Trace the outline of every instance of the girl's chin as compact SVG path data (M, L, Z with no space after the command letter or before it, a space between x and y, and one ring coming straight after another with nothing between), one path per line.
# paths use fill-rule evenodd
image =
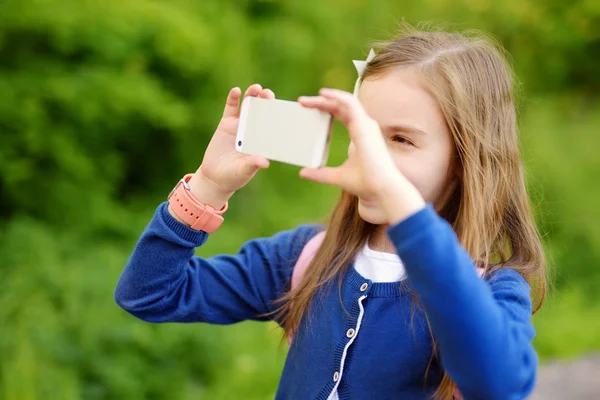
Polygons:
M379 208L378 206L378 202L372 199L368 199L358 198L359 206L362 206L366 208L373 209Z
M358 212L361 218L367 222L374 224L382 224L386 223L387 219L385 215L375 202L364 201L361 199L359 199L358 206Z

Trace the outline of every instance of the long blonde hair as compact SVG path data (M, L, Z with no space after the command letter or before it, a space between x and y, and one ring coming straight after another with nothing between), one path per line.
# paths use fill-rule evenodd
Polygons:
M527 193L518 144L512 72L500 47L490 38L480 34L447 32L416 29L403 22L400 34L392 40L374 44L380 51L366 67L362 80L380 76L400 67L416 68L426 80L427 87L438 101L453 138L460 175L460 183L448 202L439 212L453 227L461 244L485 271L486 275L499 268L511 268L520 273L532 288L534 313L540 308L546 292L545 263L542 245L534 221ZM306 314L317 290L335 277L341 278L350 262L377 227L365 221L358 215L357 196L343 192L327 223L325 237L298 286L279 299L281 305L278 310L286 333L296 331ZM438 399L452 399L455 385L446 372L433 398ZM438 354L434 339L432 359Z

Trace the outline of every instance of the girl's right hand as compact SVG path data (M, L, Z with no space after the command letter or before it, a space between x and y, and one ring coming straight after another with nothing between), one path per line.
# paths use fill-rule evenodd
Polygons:
M222 118L205 152L202 163L189 182L192 193L201 203L209 205L218 210L222 207L235 191L246 185L254 176L258 170L269 166L269 160L263 157L239 153L235 148L235 139L239 122L239 109L241 94L241 90L236 87L229 92ZM243 97L254 96L270 99L274 99L276 95L269 89L263 89L260 84L252 84L246 91Z

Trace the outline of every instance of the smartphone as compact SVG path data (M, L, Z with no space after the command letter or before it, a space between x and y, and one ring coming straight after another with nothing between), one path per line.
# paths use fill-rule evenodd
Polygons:
M244 99L241 106L239 123L236 138L236 150L242 153L262 156L268 159L298 166L316 168L326 164L329 151L329 144L333 119L331 115L320 110L307 108L294 101L275 99L267 99L249 96Z

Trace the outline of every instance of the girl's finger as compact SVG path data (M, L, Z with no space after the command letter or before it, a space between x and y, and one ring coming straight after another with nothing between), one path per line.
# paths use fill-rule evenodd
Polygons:
M259 169L268 167L270 163L268 159L258 156L249 156L248 158L244 159L241 165L240 172L243 176L250 176L256 173Z
M256 83L257 84L253 84L248 87L244 95L244 98L250 96L257 96L261 93L262 89L262 87L260 84Z
M342 90L331 88L322 88L319 90L319 94L325 97L330 98L335 98L340 100L346 103L354 103L359 104L357 97L350 93Z
M350 93L339 89L322 88L319 92L321 96L331 101L335 101L339 104L338 109L339 116L336 116L347 128L351 138L358 143L362 143L371 139L374 133L380 132L380 128L376 121L369 116L357 97Z
M266 88L262 90L259 96L259 97L267 99L274 99L275 97L275 95L273 91L269 89Z
M345 110L341 109L341 105L338 100L332 99L328 99L322 96L302 96L298 98L298 102L302 105L308 108L315 108L320 110L331 114L335 117L339 119L343 122L348 119L345 114Z
M339 167L332 167L310 168L305 168L300 169L300 177L306 179L319 183L341 187L342 185L342 179L343 174Z
M353 123L358 118L367 117L366 113L364 110L357 97L348 92L339 89L323 88L318 93L325 98L336 101L340 104L342 109L345 110L345 114L348 119L348 124Z
M226 103L223 114L223 117L229 117L236 116L238 112L239 105L239 101L241 94L241 90L239 87L235 87L230 90L227 98Z
M268 168L270 164L270 162L267 158L259 156L253 156L252 161L253 165L258 168Z
M301 96L298 101L305 107L316 108L322 111L330 113L341 122L347 129L351 139L361 144L373 129L379 129L375 122L367 114L359 103L353 104L351 99L335 96L328 97L320 96L309 97Z

